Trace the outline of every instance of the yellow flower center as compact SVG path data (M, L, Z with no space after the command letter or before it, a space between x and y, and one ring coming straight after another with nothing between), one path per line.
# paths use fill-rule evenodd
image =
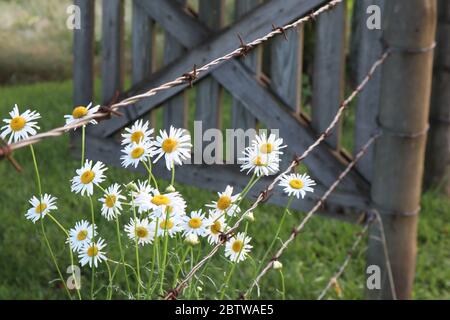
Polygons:
M93 171L89 170L86 170L81 176L81 182L84 184L88 184L92 182L95 177L95 173Z
M236 253L242 252L241 251L243 247L243 243L244 245L243 241L239 240L235 240L232 245L232 250Z
M304 185L302 181L298 179L292 179L289 183L290 186L295 189L301 189Z
M176 150L178 143L175 139L169 138L168 138L164 140L162 144L162 148L165 153L171 153Z
M87 251L87 255L90 257L92 257L97 256L98 252L98 248L95 244L94 246L90 246Z
M270 143L265 143L260 146L260 151L263 153L268 154L272 152L273 150L273 145Z
M115 195L108 195L107 197L106 195L105 201L105 205L109 208L113 208L115 204L117 199Z
M88 113L88 109L86 107L82 106L79 106L73 109L72 115L74 119L79 119L87 115Z
M196 229L200 228L202 224L202 220L200 218L196 217L195 218L191 218L189 221L189 226L194 229Z
M131 134L131 141L135 143L137 143L141 142L142 139L143 141L144 135L145 134L141 131L136 131Z
M139 226L135 228L135 232L136 236L140 238L144 238L148 235L148 231L145 227Z
M136 147L138 148L133 149L131 153L131 156L133 159L137 159L141 157L144 153L145 152L144 148L140 147Z
M162 220L160 224L160 228L162 229L166 229L168 230L172 229L172 228L174 225L172 220L170 218L169 220L165 221L167 220Z
M221 196L217 202L217 208L221 210L225 210L226 209L231 205L231 198L229 196L223 195L225 196Z
M48 206L44 203L40 203L40 204L36 206L35 211L37 214L41 214L47 207Z
M78 241L82 241L86 239L88 235L88 231L86 230L81 230L77 235L77 239Z
M263 161L261 156L256 156L256 157L253 162L254 162L254 165L259 166L263 166L266 164Z
M210 229L212 234L219 234L222 230L222 226L220 221L218 220L217 220L211 225Z
M158 206L162 205L166 205L170 204L170 200L167 196L163 195L155 195L151 200L152 203Z
M26 123L26 122L25 118L21 116L17 116L12 119L10 123L10 126L13 131L19 131L23 129Z

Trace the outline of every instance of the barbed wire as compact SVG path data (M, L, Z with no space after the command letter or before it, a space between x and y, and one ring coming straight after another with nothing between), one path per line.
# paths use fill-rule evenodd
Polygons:
M87 116L81 120L76 121L69 125L56 128L8 145L8 148L0 148L0 159L5 158L13 151L41 141L48 138L61 136L68 131L74 129L87 125L93 120L100 121L110 118L112 114L117 115L119 108L125 107L133 104L143 99L153 96L162 91L181 85L188 83L191 85L197 79L199 74L205 72L214 67L234 58L244 56L251 50L274 37L280 34L284 36L286 31L297 27L309 21L314 20L321 14L332 9L345 0L333 0L307 15L281 27L272 26L272 31L261 37L249 43L244 43L241 37L238 35L240 46L236 49L198 68L194 66L193 70L184 74L173 80L151 89L142 94L138 94L107 106L102 106L97 113Z
M284 171L276 176L270 184L262 191L260 193L252 206L245 211L236 222L234 226L229 230L209 253L199 261L176 287L168 291L165 297L167 299L175 299L187 284L193 276L203 265L207 261L214 256L219 249L238 228L239 228L240 224L248 213L256 209L260 203L265 202L270 196L270 194L281 177L289 173L301 163L316 147L330 135L342 116L344 111L352 101L364 88L372 77L377 68L384 63L391 53L387 50L373 64L366 75L356 88L341 104L335 116L327 128L319 136L301 155L296 157Z
M325 296L329 289L333 286L338 286L338 279L341 277L353 256L356 249L365 235L368 233L369 227L374 221L375 217L370 214L366 214L366 221L362 230L356 234L356 237L354 242L348 251L346 257L336 273L332 276L325 287L318 296L317 300L322 300Z
M335 181L327 190L312 209L306 214L305 218L301 221L299 225L293 229L289 237L282 245L270 261L266 265L257 276L248 290L247 289L246 295L252 291L254 287L258 285L261 279L268 271L273 265L274 261L278 260L289 245L298 235L302 231L306 224L325 202L325 201L329 196L337 187L344 178L352 169L360 158L366 153L368 149L380 135L380 133L377 133L370 138L355 156L345 169L338 177Z

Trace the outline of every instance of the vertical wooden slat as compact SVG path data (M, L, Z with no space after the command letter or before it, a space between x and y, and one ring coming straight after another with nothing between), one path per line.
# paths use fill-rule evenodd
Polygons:
M188 120L187 111L188 113L187 95L185 91L183 91L168 101L166 106L164 106L164 128L168 129L172 125L179 128L187 128L187 118ZM170 33L166 31L165 34L164 60L164 64L169 64L182 56L185 50L181 44ZM186 0L175 0L182 6L186 6Z
M95 35L94 31L95 5L95 1L91 0L75 0L74 5L79 6L81 15L80 18L81 24L79 29L74 29L74 37L73 52L74 56L73 69L74 78L73 97L74 106L81 105L87 105L93 100L94 80L94 39Z
M249 128L255 128L257 121L254 115L247 111L242 103L238 99L233 99L232 108L232 128L240 128L245 130ZM249 69L253 70L256 74L260 73L262 53L261 48L258 47L253 50L241 60ZM250 11L255 7L260 4L260 0L249 0L243 1L237 0L235 3L235 15L236 19L240 18ZM245 41L247 39L242 39Z
M211 77L207 77L197 84L196 104L195 120L202 121L202 130L204 131L213 128L220 128L221 124L220 118L222 94L222 89L218 82ZM198 18L213 31L219 31L223 25L224 19L224 0L199 0L199 13ZM221 158L222 154L217 154L215 158ZM195 152L201 152L198 145ZM219 146L216 150L223 150Z
M450 36L450 2L446 0L439 0L438 5L439 18L437 34L437 45L435 55L433 81L433 85L430 114L430 130L427 145L425 169L424 181L427 188L436 188L440 191L450 196L450 44L449 40Z
M103 0L102 7L102 61L101 65L102 71L102 103L106 104L115 97L116 93L121 92L123 88L124 72L123 54L124 28L124 5L123 0Z
M312 126L319 132L324 131L334 117L341 102L343 96L345 67L346 11L346 3L342 2L334 9L320 15L317 22L315 45L313 80L312 117ZM338 148L340 135L340 126L339 125L327 139L327 141L332 148Z
M279 36L273 39L271 46L271 86L275 93L296 113L300 112L301 84L302 63L303 45L303 26L297 29L286 31L287 42L283 36Z
M360 0L355 3L353 16L351 46L352 47L350 59L352 65L355 85L363 79L371 66L381 54L383 50L381 39L382 35L382 30L372 30L368 29L366 24L368 16L367 9L370 5L378 5L382 13L384 5L384 0ZM354 152L357 152L373 134L377 127L377 119L379 112L381 72L376 72L359 96L356 105L355 128L354 139L355 143ZM368 150L365 156L358 161L357 166L360 172L367 180L371 181L373 170L373 160L374 148L372 145Z
M140 4L146 0L133 0L132 9L132 83L136 84L150 76L154 68L155 51L154 46L155 41L154 22L141 7ZM133 111L134 107L126 108L128 117L132 119L136 117ZM151 124L155 124L153 120Z
M422 52L395 52L387 59L382 68L380 111L379 122L382 134L376 143L373 180L371 194L372 206L379 211L386 236L387 248L397 299L411 299L415 272L417 245L417 226L420 203L423 171L432 79L433 53L430 49ZM436 18L436 0L388 0L386 4L384 15L383 39L389 48L430 48L435 40ZM393 295L386 270L386 262L383 245L379 240L379 227L375 222L370 229L367 265L377 265L381 270L381 290L367 290L368 297L380 299L392 299Z

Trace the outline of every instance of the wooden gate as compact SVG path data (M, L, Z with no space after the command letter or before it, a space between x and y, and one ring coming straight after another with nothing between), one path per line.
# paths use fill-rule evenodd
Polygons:
M344 2L333 10L320 16L316 24L313 68L311 112L307 114L301 105L301 83L304 29L287 32L288 41L281 37L274 40L269 48L264 48L264 63L270 66L267 71L262 69L262 49L258 48L243 58L235 59L206 73L195 88L196 92L195 111L189 120L188 84L171 89L137 103L126 111L125 116L113 118L88 129L87 157L119 166L120 144L116 136L126 126L141 117L153 120L152 125L158 126L154 111L159 107L164 108L162 127L174 126L189 127L188 120L202 121L202 128L224 128L224 115L232 113L227 128L258 128L277 129L289 147L285 160L290 160L294 154L299 154L316 139L333 118L343 97L345 81L346 6ZM281 26L310 12L328 1L320 0L274 0L262 3L257 0L235 2L236 22L224 28L224 1L199 0L198 14L189 9L184 1L166 0L133 0L132 41L132 87L124 92L124 2L120 0L109 0L102 3L102 29L101 52L102 103L107 103L116 97L124 98L166 82L192 69L194 65L201 65L236 48L240 44L238 35L245 41L254 39L270 31L270 26ZM93 100L93 73L94 1L75 1L81 6L86 26L75 32L75 104L84 104ZM361 212L367 211L370 200L369 193L370 159L361 163L362 173L352 172L341 184L340 190L331 196L323 213L354 221ZM321 183L317 195L321 195L345 167L351 158L341 147L340 129L328 138L328 144L321 145L304 161L311 175ZM228 184L244 187L246 178L235 165L186 165L177 174L179 181L218 191ZM155 71L155 53L158 48L156 39L157 25L165 30L163 67ZM375 124L357 127L356 145L372 134ZM296 203L296 209L307 210L318 200L314 198ZM225 109L222 103L224 89L231 94L232 108ZM286 200L277 193L270 201L281 204ZM159 166L156 173L161 177L167 177L167 171ZM370 122L367 112L360 112L357 117ZM367 73L368 63L360 67Z

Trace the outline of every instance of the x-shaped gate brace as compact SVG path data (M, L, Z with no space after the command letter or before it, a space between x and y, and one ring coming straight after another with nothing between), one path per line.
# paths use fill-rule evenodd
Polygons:
M174 37L182 45L189 50L187 54L140 83L120 97L126 97L149 89L174 78L191 69L194 64L201 65L234 49L239 43L237 33L244 39L252 39L263 35L271 25L283 25L325 3L325 0L272 0L257 8L244 19L216 35L196 19L186 12L173 0L153 0L138 2L142 9ZM211 70L210 74L252 113L269 128L279 128L280 135L291 148L290 153L302 151L316 139L317 134L290 111L285 102L257 79L255 73L235 58ZM118 158L120 147L111 139L106 139L126 125L163 103L187 87L187 84L160 93L137 103L128 111L128 117L117 117L90 128L90 134L101 138L95 138L99 150L92 150L100 158L104 158L106 153L113 154L108 159ZM349 208L359 211L366 209L368 205L369 184L356 172L352 172L342 183L341 190L330 201L330 210ZM330 185L345 167L345 160L340 158L338 154L323 143L305 161L313 176L326 186ZM208 176L202 166L190 166L185 178L192 182L192 177L208 180ZM234 174L220 182L240 183L245 176ZM210 187L214 188L218 181L210 181ZM283 199L276 197L274 202L282 203ZM312 204L302 204L302 209ZM184 168L178 172L185 171L189 168ZM203 72L200 78L208 74ZM209 186L203 182L201 186Z

